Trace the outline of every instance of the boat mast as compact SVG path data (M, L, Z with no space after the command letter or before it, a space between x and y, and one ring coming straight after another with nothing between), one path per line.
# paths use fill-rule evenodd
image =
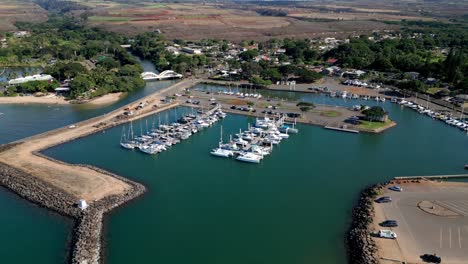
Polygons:
M132 141L134 137L133 127L133 124L131 120L130 125L130 132L131 136L130 134Z
M463 118L464 112L464 103L462 106L461 116L460 114L460 120L464 120L461 118Z
M427 103L426 108L429 109L429 95L427 95Z
M221 147L223 140L223 133L222 135L223 130L223 126L221 124L220 132L220 136L219 147Z
M123 143L124 142L125 134L125 126L123 126L122 129L122 131L120 143Z

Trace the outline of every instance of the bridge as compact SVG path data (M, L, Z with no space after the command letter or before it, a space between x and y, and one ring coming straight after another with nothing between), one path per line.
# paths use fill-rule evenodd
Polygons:
M184 77L180 74L171 70L167 70L158 74L153 72L143 72L141 75L141 77L145 80L158 80L171 79L180 78Z

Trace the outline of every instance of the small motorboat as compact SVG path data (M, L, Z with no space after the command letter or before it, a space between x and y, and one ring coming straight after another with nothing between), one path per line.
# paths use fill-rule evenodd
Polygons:
M468 170L468 165L467 163L464 167L464 168Z

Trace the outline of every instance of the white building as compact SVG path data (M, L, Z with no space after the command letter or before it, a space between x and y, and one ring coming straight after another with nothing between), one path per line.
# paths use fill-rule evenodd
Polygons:
M202 54L202 51L199 49L192 48L188 47L183 47L181 50L184 52L191 54Z
M89 206L85 200L81 199L82 200L79 200L78 204L78 208L82 210L85 210Z
M8 84L10 85L14 85L18 84L25 83L33 81L49 81L53 80L53 77L51 75L41 74L37 74L39 75L35 75L17 78L15 79L9 80Z

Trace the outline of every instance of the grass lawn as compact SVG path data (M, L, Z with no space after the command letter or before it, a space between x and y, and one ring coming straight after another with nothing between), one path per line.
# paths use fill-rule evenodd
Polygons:
M129 17L121 17L103 16L93 16L89 17L89 20L95 22L126 22L131 20L131 18Z
M330 110L326 110L328 111L320 111L320 115L322 116L329 117L337 117L341 115L342 114L336 111Z
M164 4L150 4L152 5L148 5L144 7L151 8L156 8L154 9L161 8L165 8L168 6Z
M377 129L388 126L388 125L392 123L394 121L389 120L385 122L375 122L360 120L361 124L357 126L362 129L372 130Z
M426 92L426 93L431 94L433 95L442 90L443 90L443 88L431 87L433 88L429 88Z

